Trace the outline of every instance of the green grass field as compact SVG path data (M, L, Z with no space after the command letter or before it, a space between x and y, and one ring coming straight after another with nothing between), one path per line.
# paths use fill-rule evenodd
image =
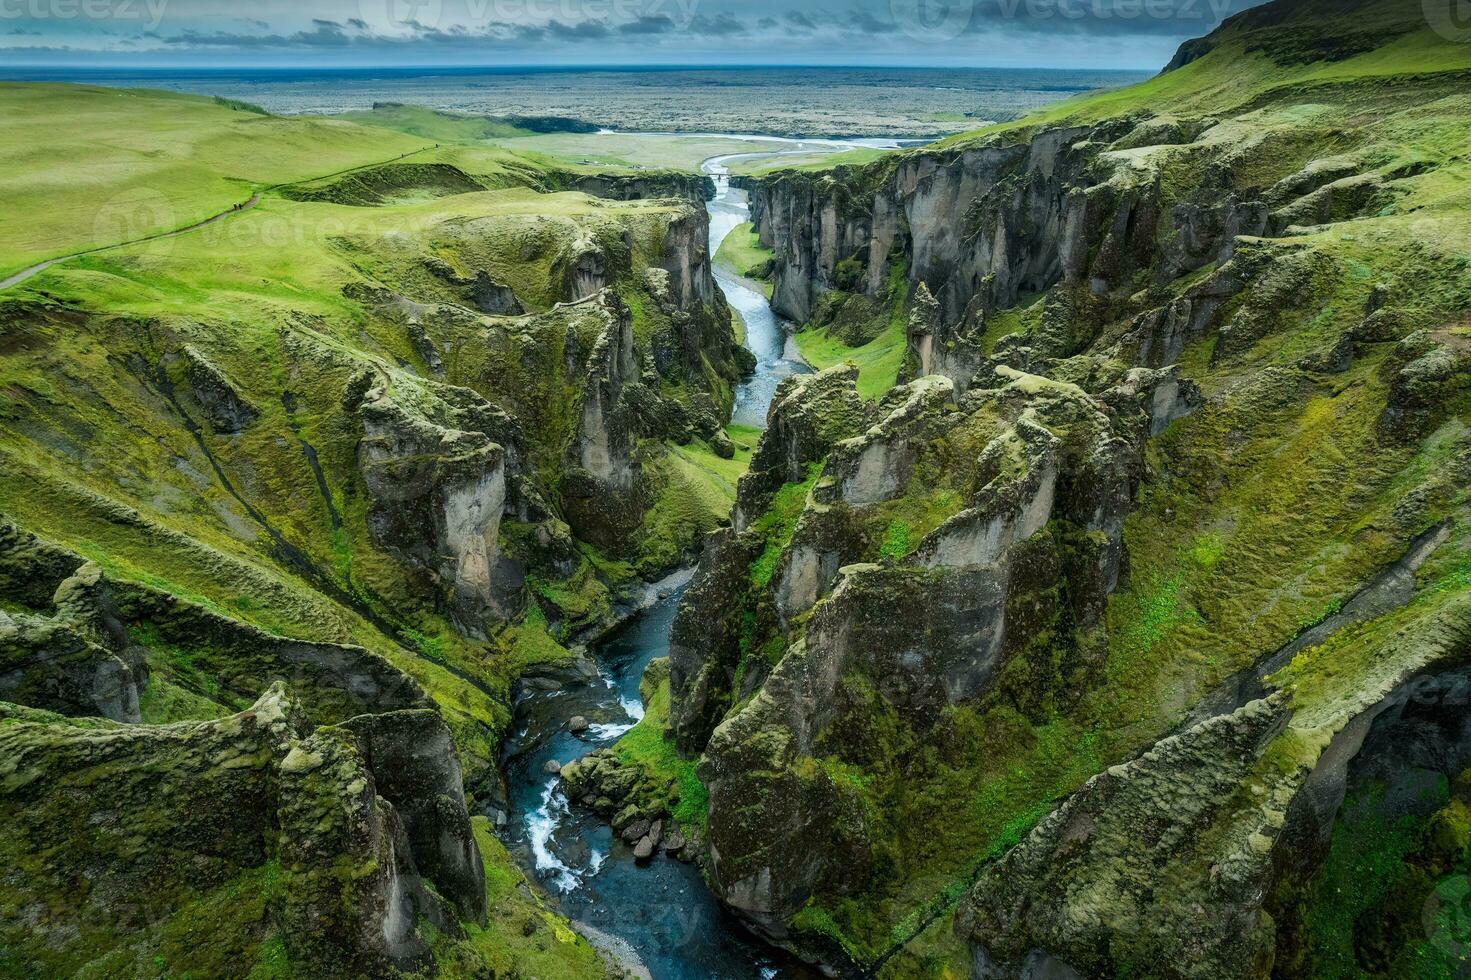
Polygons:
M854 166L870 163L893 151L862 147L858 147L847 151L804 154L789 154L777 159L763 159L744 161L735 161L730 168L733 173L745 175L762 175L782 170L813 171L824 171L840 166Z
M1229 39L1193 62L1134 86L1079 96L1011 121L948 137L939 145L949 145L1010 132L1024 134L1062 121L1091 122L1143 110L1153 114L1219 112L1302 93L1301 103L1313 104L1310 94L1316 88L1332 103L1331 87L1389 78L1471 70L1471 45L1442 35L1429 26L1421 3L1397 0L1355 11L1351 18L1330 14L1300 19L1287 43L1312 45L1281 60L1267 56L1247 33ZM1351 53L1363 38L1396 37L1360 53ZM1345 57L1333 57L1335 42L1345 45ZM1264 39L1273 33L1269 25L1256 33Z
M496 117L439 111L424 107L409 105L382 105L371 109L339 113L330 118L394 130L422 139L440 143L470 143L495 138L520 137L535 135L533 131L516 125L508 120Z
M770 299L772 287L770 282L765 280L764 274L773 256L773 252L762 247L752 224L748 222L736 227L722 242L713 260L717 267L743 278L756 282Z
M188 225L244 202L263 187L309 179L392 159L421 149L425 142L406 135L329 119L285 119L229 107L208 99L160 92L33 84L0 84L0 184L6 188L6 206L0 210L0 275L48 258L134 239Z
M804 359L816 369L821 370L843 363L851 363L859 367L858 391L864 397L871 400L876 399L893 386L903 362L907 348L903 325L896 323L868 343L859 347L849 347L826 331L818 329L805 330L794 335L798 347Z

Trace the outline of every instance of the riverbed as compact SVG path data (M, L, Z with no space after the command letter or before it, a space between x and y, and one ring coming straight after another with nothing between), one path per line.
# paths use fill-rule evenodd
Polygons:
M643 716L638 684L649 662L668 653L671 623L690 575L686 571L652 587L654 601L591 651L600 673L596 682L528 693L517 705L516 731L508 745L507 775L511 810L507 842L578 929L628 962L637 957L637 971L656 980L763 980L816 977L816 973L752 935L710 895L697 868L660 854L644 867L635 864L631 850L592 812L568 800L549 764L565 765L595 749L613 744ZM756 357L756 369L737 389L733 422L762 428L774 390L784 377L809 370L759 287L721 269L714 275L730 306L745 319L746 343ZM716 182L717 194L709 204L711 257L731 230L750 220L746 192L730 186L728 166L735 160L848 149L853 143L792 140L781 150L711 158L702 167ZM591 727L576 736L566 729L569 718L584 715Z

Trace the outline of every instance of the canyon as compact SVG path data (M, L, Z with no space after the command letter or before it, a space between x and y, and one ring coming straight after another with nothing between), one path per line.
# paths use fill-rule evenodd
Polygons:
M112 165L79 172L117 222L17 204L0 260L0 522L0 816L14 832L0 839L0 973L21 976L824 976L901 978L1454 976L1462 968L1471 855L1471 599L1466 487L1471 476L1471 240L1466 229L1469 52L1405 0L1276 0L1231 17L1144 83L1070 99L977 131L854 157L821 140L708 160L702 174L554 161L468 140L425 143L428 109L289 119L226 100L55 85L0 86L18 127L127 117L144 151L100 145Z

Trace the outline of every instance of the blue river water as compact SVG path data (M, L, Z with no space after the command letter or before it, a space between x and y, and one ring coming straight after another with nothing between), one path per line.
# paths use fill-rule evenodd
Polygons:
M506 764L511 808L507 842L579 930L653 980L806 980L818 974L749 933L709 892L697 867L660 854L645 866L636 865L631 851L600 818L566 797L548 763L566 764L599 747L613 744L643 716L638 683L650 661L668 654L671 622L690 574L684 572L655 587L658 598L592 651L600 672L598 681L527 694L517 705L517 725ZM800 360L785 328L755 284L718 269L715 279L746 324L746 343L757 359L756 371L738 388L733 421L762 428L774 389L786 375L811 370ZM729 185L727 166L736 159L812 152L814 148L844 149L852 145L833 141L791 141L790 149L716 158L703 166L716 179L718 194L710 204L712 257L725 236L750 218L745 192ZM589 730L573 735L566 722L577 714L589 719Z

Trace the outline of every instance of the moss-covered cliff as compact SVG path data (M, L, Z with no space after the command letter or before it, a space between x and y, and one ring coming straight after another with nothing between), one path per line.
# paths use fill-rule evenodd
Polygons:
M774 304L838 358L848 349L860 366L788 383L738 496L735 526L708 549L674 631L670 728L708 786L711 887L764 933L839 970L901 976L1267 976L1446 962L1466 931L1447 914L1425 939L1398 922L1464 867L1464 839L1445 844L1452 786L1466 766L1455 680L1467 663L1465 490L1471 291L1465 186L1468 51L1428 26L1418 3L1269 3L1229 22L1148 84L1071 102L1018 122L832 173L778 172L751 180L760 242L775 250ZM1328 893L1371 827L1401 819L1402 852L1424 854L1418 878L1378 871L1362 916ZM1345 793L1402 800L1418 785L1442 787L1413 807L1344 808ZM1396 738L1419 739L1425 750L1400 766L1386 761ZM892 328L903 357L876 356Z
M421 141L349 123L276 119L205 100L133 92L125 110L134 138L91 194L113 224L52 221L35 249L70 258L0 292L0 696L7 749L0 804L9 825L0 973L20 975L385 975L389 974L603 976L601 959L534 896L493 834L507 812L498 762L518 683L529 675L585 676L593 667L570 647L608 627L641 584L690 560L704 535L724 521L734 493L718 492L733 388L750 365L711 274L702 180L567 172L498 151ZM6 86L15 135L40 133L27 111L46 112L56 133L117 117L116 93L93 88ZM236 187L244 204L185 234L159 238L135 185L193 137L201 143L161 196L180 217L216 204L220 185ZM322 166L312 171L299 145L326 136ZM67 152L60 138L31 146L33 160Z

